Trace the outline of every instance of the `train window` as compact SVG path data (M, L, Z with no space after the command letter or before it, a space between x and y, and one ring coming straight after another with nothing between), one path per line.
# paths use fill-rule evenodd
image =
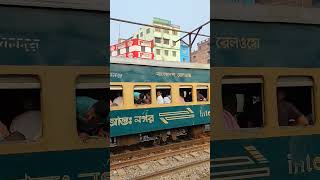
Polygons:
M135 86L134 89L134 102L136 105L140 105L151 104L151 88L152 87L148 86L138 85L140 86Z
M110 90L110 104L111 108L113 106L121 106L119 107L123 106L124 101L123 96L123 91L122 86L118 85L111 85Z
M0 96L1 100L0 105L1 110L0 115L0 142L7 142L30 141L38 141L42 134L42 122L40 96L40 79L36 76L0 76Z
M263 82L262 78L257 78L251 77L247 78L237 77L225 77L222 82L222 98L223 110L224 124L226 129L249 128L255 128L263 126L263 103L262 88Z
M86 76L81 76L77 79L76 90L76 109L77 127L79 136L82 140L86 140L92 138L104 138L108 136L109 132L109 126L107 118L109 111L107 101L108 97L107 96L109 90L108 85L109 85L108 78L103 75L90 75Z
M180 97L179 98L180 102L184 103L187 102L192 102L192 86L190 85L182 85L184 86L180 86L179 93L180 93Z
M171 90L171 86L167 85L160 85L162 86L158 86L156 87L157 99L157 104L170 104L172 101Z
M208 86L204 85L205 86L197 86L197 101L208 101Z
M279 77L277 84L277 100L278 116L278 120L279 126L309 125L314 125L313 100L313 79L309 77Z

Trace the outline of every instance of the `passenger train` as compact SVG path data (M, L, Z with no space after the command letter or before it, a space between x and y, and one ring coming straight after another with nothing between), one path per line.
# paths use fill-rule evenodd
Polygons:
M211 22L212 26L211 33L212 37L211 87L212 91L211 102L212 107L211 132L211 179L293 179L299 180L304 179L320 179L320 149L318 143L320 136L320 114L318 110L320 101L320 78L320 50L319 46L320 38L320 21L314 17L319 17L319 9L311 8L254 5L250 6L219 4L213 4ZM230 128L227 124L226 111L230 111L239 127ZM228 109L234 103L234 112ZM301 119L305 120L306 124L299 124ZM230 97L235 97L233 103Z
M110 123L111 145L118 146L132 145L145 140L154 140L159 143L166 142L168 137L174 140L180 135L185 134L195 137L200 135L205 129L205 125L210 124L210 109L209 64L198 64L139 59L134 58L130 59L129 58L111 57L110 68L111 68L110 77L110 98L111 102ZM121 101L119 104L119 96Z
M74 179L109 179L109 157L106 139L93 137L84 142L78 137L76 115L76 96L88 96L99 99L107 97L108 75L108 69L106 65L107 52L105 48L108 42L107 6L105 1L96 0L86 1L33 1L29 0L15 1L0 0L0 93L1 103L0 121L10 129L14 118L25 111L26 100L40 103L41 119L41 124L26 124L23 128L29 132L40 126L40 138L35 140L6 141L1 137L0 144L0 180L18 179L22 180L39 179L65 180Z

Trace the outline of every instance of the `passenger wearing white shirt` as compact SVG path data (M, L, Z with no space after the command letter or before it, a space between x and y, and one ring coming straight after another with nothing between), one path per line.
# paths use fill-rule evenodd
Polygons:
M169 95L163 98L164 100L164 104L170 104L171 102L171 96Z
M40 138L42 134L42 129L41 112L39 111L28 111L14 118L10 126L10 135L4 139L8 140L27 140L34 141Z
M113 104L116 104L116 106L123 106L123 97L121 96L119 96L113 100Z
M162 93L159 91L157 91L157 104L164 104L164 98L162 97Z
M41 114L39 105L34 102L33 103L31 99L25 103L24 109L27 110L23 113L15 117L12 121L9 129L10 135L4 138L7 141L13 141L26 140L33 141L37 140L41 137L42 133L42 123Z

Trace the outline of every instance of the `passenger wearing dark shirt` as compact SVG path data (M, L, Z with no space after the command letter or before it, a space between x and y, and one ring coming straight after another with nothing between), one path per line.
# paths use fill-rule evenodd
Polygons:
M104 136L109 134L104 134L109 132L108 129L108 123L106 123L107 118L109 111L107 104L105 101L99 101L89 97L84 96L80 96L76 98L77 112L77 118L78 122L77 124L79 135L82 140L85 140L89 138L89 136Z
M197 92L197 101L207 101L205 97L201 94L199 90Z
M278 117L279 125L282 126L298 125L302 125L306 126L308 125L308 121L304 115L292 104L291 103L286 101L285 99L286 95L284 91L280 90L279 89L277 93L278 103ZM293 120L293 122L290 122L290 120Z

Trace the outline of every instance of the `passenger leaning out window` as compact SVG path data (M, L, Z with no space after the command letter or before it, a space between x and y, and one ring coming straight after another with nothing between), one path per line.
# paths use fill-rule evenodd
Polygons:
M91 136L95 136L106 137L107 135L106 128L108 125L107 123L108 107L105 101L99 101L90 97L83 96L79 96L76 100L77 110L78 131L79 135L82 140L86 140Z
M157 104L164 104L164 99L162 95L162 92L161 91L157 91Z
M170 104L171 102L171 95L168 95L163 98L164 100L164 104Z
M117 93L117 96L113 101L111 106L123 106L123 98L120 93Z
M42 124L40 108L39 104L33 99L27 99L24 103L24 112L13 119L10 126L9 131L5 129L7 128L1 123L1 125L0 125L2 140L7 141L18 141L25 140L34 141L40 138L42 134Z
M197 90L197 101L207 101L207 99L201 94L200 90Z

